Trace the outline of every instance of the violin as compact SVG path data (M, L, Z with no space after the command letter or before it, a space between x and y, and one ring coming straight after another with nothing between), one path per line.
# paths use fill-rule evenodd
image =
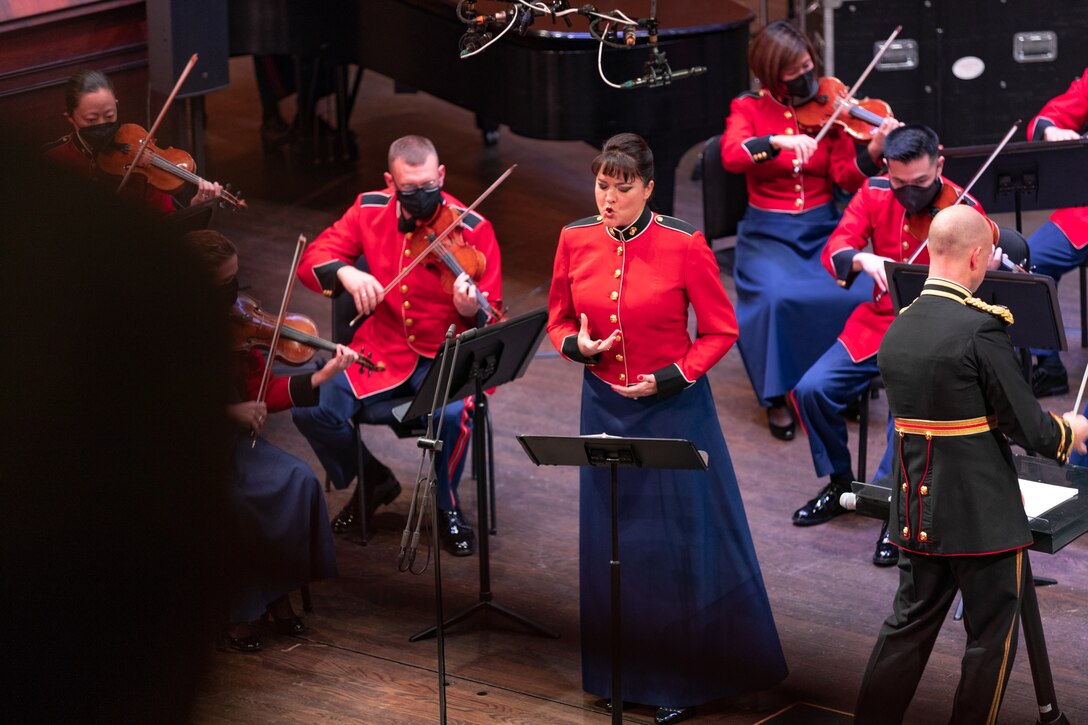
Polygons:
M256 348L267 349L270 345L277 320L276 316L262 310L259 301L244 293L240 293L230 311L232 348L240 351ZM288 313L285 317L274 357L290 365L301 365L311 360L317 348L334 353L338 347L334 344L317 336L317 326L312 319L302 314ZM368 373L384 371L386 367L383 362L374 363L369 354L360 355L356 363Z
M485 255L473 245L465 240L459 224L431 252L422 264L438 271L442 290L452 295L456 278L465 272L474 284L481 279L486 269L487 261ZM436 217L418 228L412 236L409 248L413 259L427 253L436 238L436 229L446 229L459 219L460 213L448 205L443 205ZM491 320L504 320L503 313L495 309L480 290L476 287L476 301Z
M820 79L817 92L813 98L794 109L798 125L803 131L812 132L819 131L832 116L838 104L846 104L846 107L833 122L843 128L845 132L858 141L865 142L871 140L874 128L880 126L884 119L893 115L891 107L884 100L868 98L858 99L848 98L849 89L838 78L828 76Z
M195 163L191 155L183 150L173 148L161 149L149 140L133 172L144 176L149 184L162 191L171 193L178 189L186 182L197 184L204 179L194 173ZM131 166L138 150L148 137L148 132L137 124L121 124L110 147L97 156L97 164L104 172L123 177ZM241 197L224 190L220 199L236 209L244 209L248 206Z

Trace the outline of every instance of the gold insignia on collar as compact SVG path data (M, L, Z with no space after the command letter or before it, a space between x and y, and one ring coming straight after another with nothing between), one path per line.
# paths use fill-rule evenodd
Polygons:
M1002 305L993 305L985 302L978 298L972 296L965 299L965 304L979 310L990 314L998 318L1006 325L1012 325L1015 321L1013 315L1009 309Z

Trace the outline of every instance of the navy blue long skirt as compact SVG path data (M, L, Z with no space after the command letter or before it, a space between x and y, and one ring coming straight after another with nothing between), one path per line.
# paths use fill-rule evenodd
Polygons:
M736 308L739 330L738 346L754 390L762 406L770 406L769 399L789 393L813 363L835 342L851 312L862 302L872 298L872 280L866 275L860 275L848 291L842 288L821 264L821 253L840 216L831 203L797 215L765 211L749 206L738 228L735 264Z
M652 706L685 707L768 688L785 678L787 671L730 458L705 376L676 396L658 402L654 396L637 400L624 399L587 370L583 381L581 433L689 439L709 455L709 471L619 469L619 507L623 652L622 699ZM583 690L606 698L611 696L610 625L610 469L582 468L580 490L580 587Z
M235 456L235 480L231 491L234 505L233 564L230 620L237 622L253 621L264 613L269 602L312 581L337 576L335 553L324 494L319 481L306 463L262 439L253 447L248 436L239 436Z

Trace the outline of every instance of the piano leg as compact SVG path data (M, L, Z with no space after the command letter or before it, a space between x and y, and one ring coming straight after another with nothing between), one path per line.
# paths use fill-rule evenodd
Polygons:
M500 139L500 123L477 113L476 118L477 128L481 131L483 142L486 147L492 147L497 145Z

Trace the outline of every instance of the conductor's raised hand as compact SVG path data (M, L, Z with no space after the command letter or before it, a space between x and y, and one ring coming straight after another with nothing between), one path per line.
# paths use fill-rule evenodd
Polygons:
M343 266L337 270L337 276L344 289L354 299L356 308L359 313L364 315L372 313L383 298L383 287L375 277L352 266Z
M1088 425L1088 420L1082 415L1071 411L1063 414L1063 418L1069 423L1073 430L1074 440L1073 450L1078 453L1083 454L1088 453Z
M587 317L583 312L580 316L581 325L577 338L579 352L586 357L593 357L610 349L616 340L616 336L620 333L619 329L615 329L608 337L602 340L592 338L589 331L589 322Z

